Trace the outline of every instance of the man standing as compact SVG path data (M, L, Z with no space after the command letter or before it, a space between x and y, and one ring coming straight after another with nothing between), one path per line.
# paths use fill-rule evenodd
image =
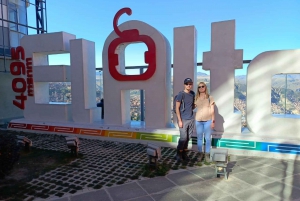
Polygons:
M194 125L195 121L193 115L193 110L195 107L194 101L195 95L195 93L191 90L193 86L193 82L191 78L186 78L184 81L184 91L179 92L179 93L176 98L176 114L178 122L178 125L180 133L180 138L178 142L176 159L179 163L182 160L187 160L188 158L187 153L188 143L194 129Z

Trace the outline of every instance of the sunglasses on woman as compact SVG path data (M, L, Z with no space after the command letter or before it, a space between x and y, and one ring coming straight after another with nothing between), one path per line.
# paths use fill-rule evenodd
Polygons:
M205 86L198 86L198 90L200 88L205 88Z

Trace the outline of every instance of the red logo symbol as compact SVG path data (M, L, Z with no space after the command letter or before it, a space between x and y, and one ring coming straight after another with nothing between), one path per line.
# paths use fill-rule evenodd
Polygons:
M123 8L117 12L114 18L113 23L114 30L119 37L113 40L110 44L108 50L108 56L109 72L113 78L119 81L137 81L146 80L152 77L156 70L156 48L155 43L152 38L146 35L139 35L139 31L136 29L126 30L122 32L119 30L117 24L118 20L122 14L126 13L131 16L132 12L130 8ZM123 75L118 72L116 68L119 64L118 60L118 56L115 52L117 48L120 44L129 43L133 43L135 42L141 42L145 43L148 49L144 55L145 61L148 65L146 72L140 75Z

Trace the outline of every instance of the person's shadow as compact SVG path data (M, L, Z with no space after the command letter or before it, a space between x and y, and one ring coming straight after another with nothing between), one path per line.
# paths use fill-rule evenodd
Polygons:
M225 123L223 116L219 114L218 107L215 103L215 109L214 107L215 113L215 123L216 121L215 125L214 132L217 132L219 134L223 134L224 132L224 121Z

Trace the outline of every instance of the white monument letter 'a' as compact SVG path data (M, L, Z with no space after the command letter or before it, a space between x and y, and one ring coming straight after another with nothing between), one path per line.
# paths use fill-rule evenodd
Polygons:
M210 75L211 79L210 87L211 93L214 98L216 102L216 107L215 111L216 117L216 124L215 129L220 132L235 133L241 133L241 115L234 113L234 108L233 104L234 100L234 83L235 69L242 68L243 56L243 50L235 50L235 20L212 23L211 44L211 52L204 52L203 57L203 70L210 70Z
M105 109L105 123L111 125L123 125L129 123L131 119L130 110L130 96L129 91L133 89L141 89L145 90L145 122L147 128L166 128L170 120L170 108L171 103L170 96L170 80L171 76L170 47L169 43L165 37L157 30L144 22L138 21L128 21L122 24L118 28L117 23L118 18L124 13L131 14L130 8L124 8L117 13L114 19L114 30L107 38L104 45L102 55L103 59L103 80ZM148 69L142 75L125 75L125 50L126 46L133 43L145 43L149 50L145 52L145 61L148 65Z

